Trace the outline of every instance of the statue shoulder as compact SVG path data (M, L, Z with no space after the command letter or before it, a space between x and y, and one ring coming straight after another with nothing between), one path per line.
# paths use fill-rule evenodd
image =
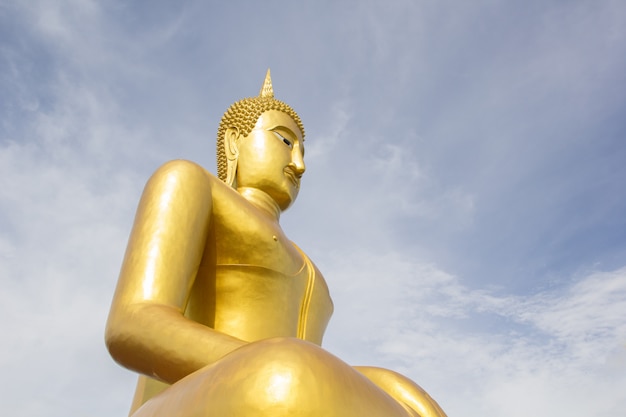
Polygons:
M155 184L166 183L174 186L185 188L191 187L212 188L217 184L223 183L220 180L201 166L192 161L179 159L167 162L159 167L150 178L148 185Z
M221 181L198 164L185 160L173 160L162 165L152 175L145 186L140 205L151 210L192 210L196 207L210 205L215 189L221 186Z
M160 166L155 172L152 177L160 177L164 176L171 179L178 178L205 178L206 180L213 181L218 179L199 164L188 160L178 159L169 161Z

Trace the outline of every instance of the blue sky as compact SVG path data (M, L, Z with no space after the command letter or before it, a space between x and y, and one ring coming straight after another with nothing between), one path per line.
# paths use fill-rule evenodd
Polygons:
M3 409L13 416L126 415L136 378L109 358L103 343L103 328L137 201L147 177L162 163L175 158L192 159L215 173L214 140L220 117L232 101L257 94L269 66L277 97L291 104L303 119L307 135L306 171L298 203L280 218L286 233L311 256L328 281L337 307L324 346L350 363L385 366L403 372L425 387L450 415L509 417L532 415L618 416L626 407L626 137L626 9L621 1L378 1L256 2L35 0L30 2L0 1L0 309Z

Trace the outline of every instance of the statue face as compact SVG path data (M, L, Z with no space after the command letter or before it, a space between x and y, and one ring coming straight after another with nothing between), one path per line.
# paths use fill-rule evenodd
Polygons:
M265 192L277 202L282 211L288 208L296 198L300 187L300 179L305 170L303 138L300 130L292 118L285 113L277 110L270 110L262 114L253 129L247 137L240 138L238 142L238 156L236 180L238 187L246 187L255 188Z

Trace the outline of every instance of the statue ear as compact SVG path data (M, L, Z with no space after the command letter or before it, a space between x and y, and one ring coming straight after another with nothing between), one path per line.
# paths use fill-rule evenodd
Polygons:
M224 140L224 147L227 160L227 175L226 182L229 186L236 187L236 174L237 162L239 153L238 148L239 141L241 137L239 129L236 127L230 127L226 129Z

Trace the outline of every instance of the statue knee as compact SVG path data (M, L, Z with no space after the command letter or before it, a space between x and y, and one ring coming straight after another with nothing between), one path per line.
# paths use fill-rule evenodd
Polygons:
M245 407L247 412L254 412L254 415L263 415L272 416L291 415L296 412L300 413L305 410L315 416L322 401L314 401L319 395L320 381L325 381L328 375L319 375L325 372L320 362L321 349L315 345L292 338L276 338L253 343L238 352L234 352L232 360L240 363L238 383L236 388L243 400L236 407ZM241 358L237 358L237 353L241 353Z
M381 368L356 366L355 368L391 396L399 402L404 404L416 412L421 416L428 417L445 417L446 415L436 401L420 386L413 381L406 377L393 371Z

